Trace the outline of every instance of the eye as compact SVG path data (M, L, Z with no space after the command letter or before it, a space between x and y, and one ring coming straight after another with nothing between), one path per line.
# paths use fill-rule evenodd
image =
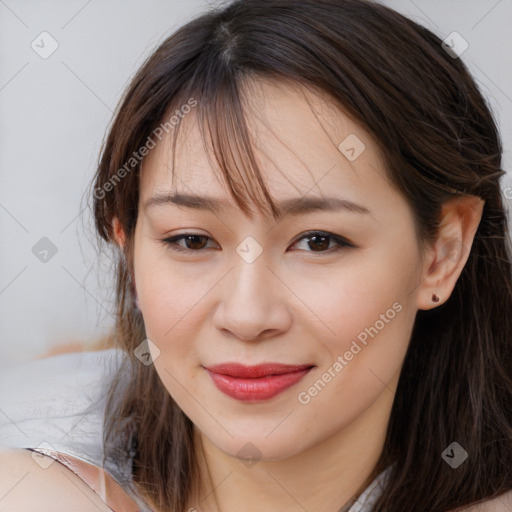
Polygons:
M186 233L167 238L161 241L165 244L163 245L169 246L173 250L180 252L197 252L204 248L204 241L210 239L211 241L211 238L205 235L198 234L192 233ZM185 242L185 248L177 242L182 240L186 241Z
M306 252L327 252L331 253L344 248L355 248L355 245L340 236L328 232L320 231L311 231L306 233L300 238L294 242L294 245L303 240L307 240L306 244L312 250ZM205 245L211 238L205 235L192 233L186 233L167 238L162 240L164 245L176 251L185 253L198 252L206 248ZM184 241L185 247L177 242ZM334 242L334 248L330 245Z
M313 250L307 252L327 252L331 253L344 248L354 248L354 245L342 237L328 232L318 231L310 231L297 240L295 244L303 240L307 240L306 245ZM334 247L329 247L333 241L335 245Z

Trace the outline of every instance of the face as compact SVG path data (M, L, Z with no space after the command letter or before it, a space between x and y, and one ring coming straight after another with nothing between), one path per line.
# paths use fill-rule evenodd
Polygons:
M193 112L183 120L176 150L175 181L172 187L170 141L158 144L144 161L134 244L134 273L137 292L156 369L167 390L198 429L213 444L227 454L236 455L247 442L255 445L264 459L277 460L294 455L328 439L365 413L380 397L394 389L408 344L416 312L416 291L421 268L411 209L387 180L380 154L370 136L326 99L289 84L264 81L251 91L251 113L248 119L258 161L270 193L277 203L299 199L298 208L285 214L277 221L253 208L252 218L238 209L221 178L208 159ZM221 205L218 210L163 202L146 205L152 197L177 193L211 197ZM332 199L333 209L325 209L327 201L319 206L314 199ZM315 207L300 210L300 206L314 203Z

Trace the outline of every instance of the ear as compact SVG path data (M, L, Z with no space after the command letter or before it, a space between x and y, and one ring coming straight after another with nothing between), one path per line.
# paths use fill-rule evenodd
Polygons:
M116 241L118 245L122 248L124 245L126 239L123 228L122 227L120 223L118 218L115 216L113 219L112 223L114 235Z
M469 256L471 247L483 212L484 200L476 196L464 195L451 199L444 203L442 207L439 232L436 240L429 250L424 264L421 284L418 289L417 304L418 309L427 310L446 302L450 296ZM437 301L433 294L440 298Z

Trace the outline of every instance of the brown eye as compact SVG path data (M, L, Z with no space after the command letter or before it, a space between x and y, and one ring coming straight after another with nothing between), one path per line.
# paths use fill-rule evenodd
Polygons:
M302 236L294 245L303 240L307 240L306 245L310 250L306 252L333 252L342 248L355 247L355 246L341 237L327 232L309 232ZM334 247L330 247L331 242L334 242ZM329 249L335 249L333 251Z
M330 240L330 236L326 235L315 235L309 238L308 246L314 250L315 251L320 250L318 251L322 251L328 249L330 244L329 242Z
M211 239L208 236L199 234L189 233L178 235L162 240L165 245L170 246L174 250L188 252L196 252L201 250L205 248L207 240ZM184 245L177 243L182 240L184 240Z
M323 253L327 252L329 253L334 252L343 248L353 248L355 246L340 236L327 232L311 231L302 236L299 240L293 244L296 245L303 240L307 240L306 245L306 252ZM165 245L175 251L188 253L195 252L200 252L207 248L207 242L212 239L206 235L191 233L182 234L167 238L162 241ZM178 243L182 241L183 239L183 243Z

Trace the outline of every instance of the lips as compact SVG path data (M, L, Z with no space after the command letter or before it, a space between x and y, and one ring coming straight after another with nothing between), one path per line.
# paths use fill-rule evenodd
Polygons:
M250 402L268 400L289 388L298 382L314 367L310 364L298 365L287 365L279 363L267 363L254 366L246 366L236 363L226 363L205 368L218 389L225 394L238 400Z

